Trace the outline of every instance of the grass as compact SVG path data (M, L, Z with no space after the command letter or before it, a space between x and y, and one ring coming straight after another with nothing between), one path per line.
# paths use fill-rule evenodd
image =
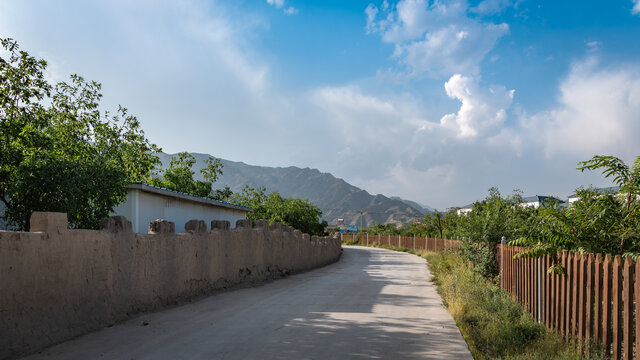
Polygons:
M523 307L512 299L510 295L496 284L487 281L466 264L462 258L453 251L443 253L430 253L426 256L433 279L443 299L444 304L450 311L469 347L475 359L583 359L588 358L575 346L565 342L561 336L548 330L541 324L532 319ZM599 359L606 358L592 346L589 359Z
M469 347L474 359L606 359L594 346L590 348L591 357L586 357L576 346L566 343L560 335L549 331L541 324L533 320L523 307L512 299L510 295L496 284L486 280L476 272L454 251L439 253L423 251L413 251L408 249L373 245L377 247L412 253L427 259L433 279L443 300L443 305L448 308Z

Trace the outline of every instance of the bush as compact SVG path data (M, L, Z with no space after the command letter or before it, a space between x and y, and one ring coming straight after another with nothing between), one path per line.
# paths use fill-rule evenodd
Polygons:
M499 265L495 255L496 245L491 243L481 242L465 242L460 249L460 253L464 259L473 264L473 269L483 277L489 279L494 279L499 273Z

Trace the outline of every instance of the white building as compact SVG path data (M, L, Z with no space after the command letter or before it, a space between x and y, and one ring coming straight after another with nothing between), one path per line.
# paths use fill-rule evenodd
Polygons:
M132 222L133 231L147 234L149 223L157 219L162 219L174 222L176 233L185 231L184 226L186 222L193 219L204 220L209 228L211 220L225 220L230 222L233 229L237 220L246 218L246 214L251 208L170 190L139 183L127 185L127 201L114 208L112 215L124 216Z
M532 196L523 198L523 204L521 205L536 208L540 207L542 205L546 202L553 202L561 205L565 202L553 196L538 195L534 195L536 196Z

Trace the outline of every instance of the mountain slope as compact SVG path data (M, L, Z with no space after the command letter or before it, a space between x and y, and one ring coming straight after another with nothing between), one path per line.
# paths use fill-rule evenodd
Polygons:
M323 213L323 219L331 224L335 224L338 218L343 218L348 225L360 225L361 217L363 226L372 226L376 223L394 223L399 224L422 218L424 213L422 208L418 209L400 200L389 198L383 195L372 195L328 173L322 173L316 169L292 167L268 167L248 165L244 163L220 159L223 165L223 174L214 185L214 188L230 187L233 192L241 191L245 185L255 188L262 186L266 188L268 192L277 191L283 196L307 199L321 209ZM194 168L197 178L201 179L199 172L209 155L196 153L191 153L198 160ZM164 168L168 166L172 154L159 153Z

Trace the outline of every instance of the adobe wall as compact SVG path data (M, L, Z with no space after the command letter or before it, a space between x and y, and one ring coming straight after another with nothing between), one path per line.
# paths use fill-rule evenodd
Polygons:
M313 237L275 223L270 230L266 221L259 221L257 227L251 229L249 220L239 220L236 229L229 229L229 222L212 221L212 230L208 230L203 221L192 221L186 224L187 232L174 234L175 224L167 222L150 223L150 234L133 233L131 223L122 217L111 218L103 223L103 230L67 230L66 213L34 213L31 222L31 233L0 231L0 359L6 359L29 353L74 337L126 319L137 313L156 310L168 305L219 289L244 282L260 281L325 265L337 261L342 250L339 239Z

